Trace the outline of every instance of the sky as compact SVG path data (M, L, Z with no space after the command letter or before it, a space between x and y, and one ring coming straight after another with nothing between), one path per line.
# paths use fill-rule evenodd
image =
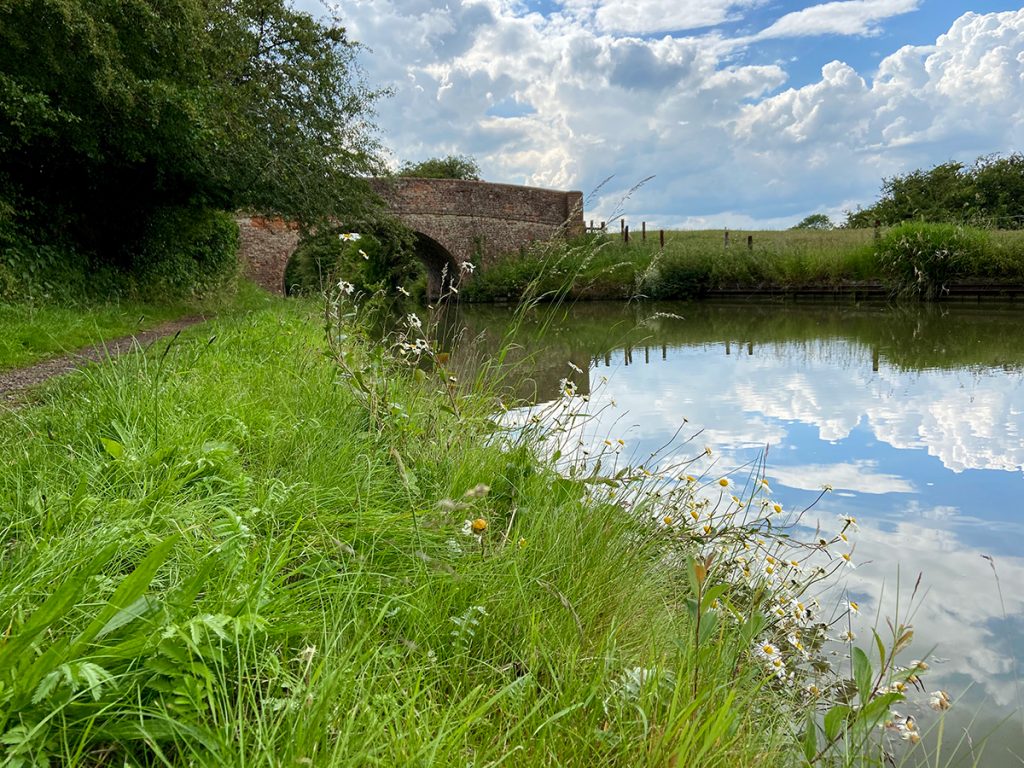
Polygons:
M759 0L344 0L332 7L353 38L365 46L359 57L369 85L393 90L376 105L376 122L392 165L452 154L472 155L488 181L583 191L586 219L646 221L649 228L787 228L812 213L826 213L839 223L847 211L877 200L883 178L953 160L969 163L981 155L1019 151L1024 143L1024 7L981 0L968 4L942 0L837 0L819 3ZM296 8L324 16L323 0L294 0Z

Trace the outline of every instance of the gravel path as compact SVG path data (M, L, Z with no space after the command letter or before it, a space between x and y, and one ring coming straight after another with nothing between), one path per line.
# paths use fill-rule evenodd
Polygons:
M17 406L23 404L26 390L51 378L69 373L90 363L116 357L131 351L136 345L145 346L161 338L175 334L186 328L205 321L205 317L185 317L159 325L151 329L115 339L56 358L52 358L24 368L0 371L0 408Z

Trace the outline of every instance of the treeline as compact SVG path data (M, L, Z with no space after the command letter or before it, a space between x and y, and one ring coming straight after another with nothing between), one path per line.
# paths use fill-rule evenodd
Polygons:
M989 229L1024 229L1024 154L1014 153L1005 156L991 155L980 157L970 167L958 162L948 162L926 170L918 170L884 179L880 199L871 206L847 212L845 227L872 227L877 222L885 227L908 221L960 224Z
M0 298L48 295L59 299L143 290L162 294L200 289L233 269L237 231L226 211L249 209L285 216L311 226L341 216L356 217L372 199L360 178L382 169L370 117L377 94L362 83L355 61L357 48L337 21L321 21L291 9L284 0L20 0L0 4Z

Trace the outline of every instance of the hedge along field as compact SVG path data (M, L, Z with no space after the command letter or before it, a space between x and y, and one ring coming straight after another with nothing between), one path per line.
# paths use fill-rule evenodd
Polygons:
M723 231L666 231L664 251L660 248L658 231L649 230L645 242L633 231L627 245L618 233L588 236L589 242L575 242L563 247L539 246L475 276L462 290L462 297L471 301L516 300L534 280L541 293L563 295L566 275L576 275L567 294L580 299L627 299L642 296L659 299L697 299L718 289L741 288L758 291L847 286L869 282L887 287L893 295L932 297L944 279L987 279L1024 284L1024 232L984 230L945 224L907 223L882 230L877 241L871 229L756 231L730 231L727 247ZM925 269L920 280L913 268Z
M797 573L766 549L755 560L725 561L725 552L742 550L746 527L725 524L742 495L752 502L763 490L726 480L688 478L666 498L694 501L689 514L664 511L652 486L669 478L641 467L601 480L556 473L542 453L543 430L504 428L492 416L498 391L462 388L446 374L418 316L392 344L373 343L343 285L329 306L279 300L260 310L216 320L169 343L54 382L43 391L40 406L0 417L0 440L12 447L0 469L0 611L8 619L0 649L0 755L11 765L310 765L831 765L880 764L892 746L878 743L875 728L920 669L896 668L891 651L873 662L855 650L856 679L805 687L790 674L816 656L824 637L793 604L771 575ZM752 522L749 541L760 551L772 529ZM898 740L917 736L905 721L890 724ZM698 484L720 500L713 508L697 495ZM906 646L905 628L898 624L891 644Z

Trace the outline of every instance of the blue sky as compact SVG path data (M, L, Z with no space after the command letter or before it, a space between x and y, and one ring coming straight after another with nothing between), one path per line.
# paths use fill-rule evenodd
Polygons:
M957 3L944 0L834 0L819 3L760 0L344 0L331 9L366 48L360 58L370 85L391 87L394 95L378 104L377 122L393 164L453 153L473 155L489 180L583 191L588 198L587 218L608 219L618 213L662 227L787 227L809 213L824 212L835 218L875 199L883 177L955 159L968 162L981 154L1021 150L1024 132L1024 9L996 2ZM297 6L318 15L326 12L320 0L295 0ZM637 180L655 177L623 200Z

